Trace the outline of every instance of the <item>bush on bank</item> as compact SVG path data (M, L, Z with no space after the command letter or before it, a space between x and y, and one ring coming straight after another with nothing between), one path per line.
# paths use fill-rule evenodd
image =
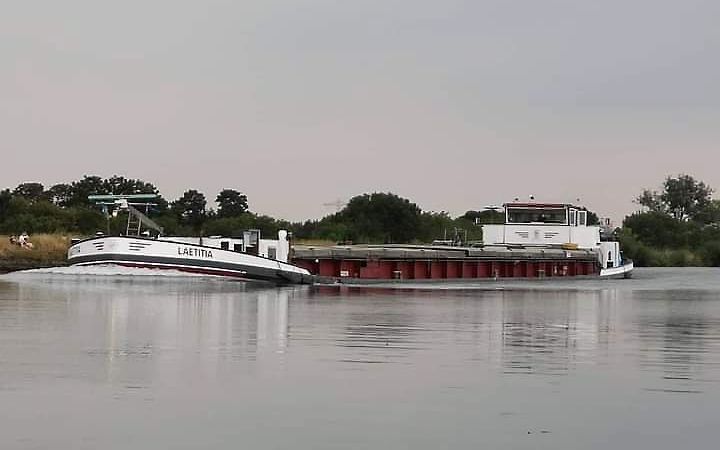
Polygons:
M634 260L637 265L644 266L720 266L720 202L711 198L713 190L706 184L687 175L666 178L660 191L644 190L636 200L644 209L625 218L622 229L619 236L625 256Z

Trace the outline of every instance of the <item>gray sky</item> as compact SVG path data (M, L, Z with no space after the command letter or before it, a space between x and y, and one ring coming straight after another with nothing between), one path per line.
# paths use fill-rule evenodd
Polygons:
M392 191L413 200L426 210L446 210L454 214L532 194L542 200L573 201L577 198L592 210L617 218L635 209L631 199L644 187L657 187L667 174L689 173L720 189L720 26L720 2L713 0L473 0L419 0L97 1L0 1L0 187L13 187L22 181L40 181L47 185L77 179L84 174L119 174L154 182L172 200L188 188L198 188L211 200L222 187L246 191L254 211L292 219L316 218L335 210L324 204L370 191Z

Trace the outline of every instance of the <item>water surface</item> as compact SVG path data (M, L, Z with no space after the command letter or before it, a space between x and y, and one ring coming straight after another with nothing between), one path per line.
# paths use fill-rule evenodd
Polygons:
M501 284L447 285L437 289L331 288L264 288L206 278L156 277L143 272L131 277L112 272L81 274L60 270L0 276L0 449L69 449L210 448L294 449L583 448L716 448L720 429L720 269L654 269L639 270L634 280L513 282Z

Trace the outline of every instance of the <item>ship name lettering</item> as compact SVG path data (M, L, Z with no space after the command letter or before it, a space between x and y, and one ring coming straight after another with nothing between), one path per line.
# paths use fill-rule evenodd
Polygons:
M177 250L179 256L188 257L195 257L206 258L213 259L212 251L207 249L202 248L186 247L178 247Z

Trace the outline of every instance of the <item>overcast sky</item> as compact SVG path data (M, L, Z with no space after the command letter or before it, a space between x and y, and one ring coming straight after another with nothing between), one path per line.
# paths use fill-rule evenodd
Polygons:
M644 187L657 187L667 174L689 173L720 189L720 3L716 0L416 0L98 1L0 1L0 187L13 187L23 181L39 181L47 185L79 179L85 174L122 175L154 182L169 200L188 188L196 188L212 199L222 187L245 191L254 211L291 219L317 218L335 210L329 203L366 192L389 191L408 197L424 209L458 213L532 194L547 201L575 201L616 219L636 208L631 199Z

